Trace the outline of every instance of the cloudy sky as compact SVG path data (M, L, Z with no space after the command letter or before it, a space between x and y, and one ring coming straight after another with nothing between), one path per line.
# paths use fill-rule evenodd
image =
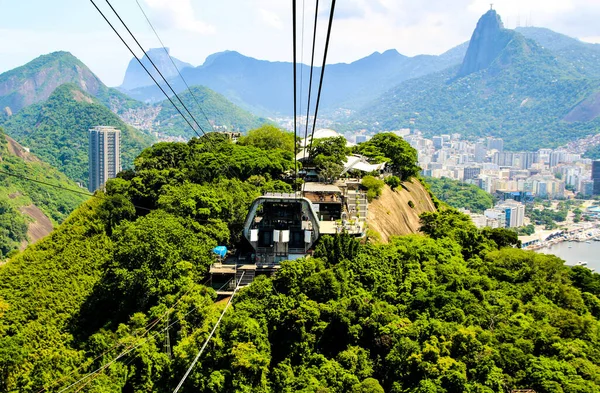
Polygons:
M138 0L149 16L174 57L199 66L209 54L225 50L234 50L259 59L287 61L291 60L291 0ZM469 39L478 18L490 8L490 0L338 0L330 47L329 62L350 62L375 52L393 48L406 55L439 54ZM131 55L88 0L0 0L1 19L0 28L0 73L19 66L42 54L58 50L70 51L84 62L109 86L120 85ZM600 0L495 0L494 7L502 17L506 27L513 28L518 24L545 27L590 42L600 43ZM160 46L134 0L112 0L113 5L146 48ZM303 12L305 21L305 41L304 61L309 62L309 45L316 0L298 0L299 36ZM321 0L320 27L325 28L330 0ZM94 0L107 14L111 11L104 0ZM324 30L318 40L323 41ZM118 23L113 14L110 19Z

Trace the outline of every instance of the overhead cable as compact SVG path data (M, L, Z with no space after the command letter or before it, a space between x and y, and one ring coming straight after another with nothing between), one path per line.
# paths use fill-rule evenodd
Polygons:
M312 154L312 146L317 119L323 82L326 65L326 63L329 45L333 20L334 16L336 0L332 0L328 27L323 60L318 91L316 104L312 130L310 146L309 151L309 159Z
M214 334L221 321L230 305L237 291L238 291L245 272L242 272L239 280L237 283L235 288L224 309L212 330L202 346L200 350L187 370L185 374L175 389L173 393L177 393L181 388L187 378L198 361L207 345Z
M147 57L151 64L179 102L196 125L205 136L206 133L186 106L157 66L140 43L124 21L119 14L112 5L109 0L105 0L106 2L130 35L138 46ZM196 131L195 132L199 137L200 135Z
M316 40L318 21L319 0L316 0L313 36L312 49L311 61L309 82L308 97L307 113L306 118L306 125L304 143L304 158L306 158L306 144L308 136L308 129L310 114L310 106L312 94L312 86L313 78L314 62L315 54Z
M161 91L177 111L181 115L192 130L195 133L200 136L194 128L191 123L187 118L181 111L166 92L161 85L157 82L155 78L127 43L116 29L100 9L93 0L90 1L103 18L115 33L146 72Z
M292 0L292 14L293 46L292 44L293 50L293 103L294 107L293 109L294 141L293 145L294 159L294 168L295 176L294 191L298 191L298 183L297 181L298 177L297 154L296 150L297 130L297 46L296 27L297 21L296 12L297 14L296 0Z
M82 195L99 199L107 199L106 197L102 197L98 195L79 190L69 188L59 185L50 183L25 176L12 173L4 171L5 170L0 170L0 174L3 174L9 176L36 183L52 187L73 193ZM136 205L133 205L135 208L148 211L151 211L152 209Z
M176 64L163 42L140 3L139 0L135 0L139 8L161 45L161 46L165 52L179 76L185 85L187 90L195 101L196 105L203 115L209 126L215 131L214 127L208 118L199 101L188 84L186 80L183 76L179 68Z

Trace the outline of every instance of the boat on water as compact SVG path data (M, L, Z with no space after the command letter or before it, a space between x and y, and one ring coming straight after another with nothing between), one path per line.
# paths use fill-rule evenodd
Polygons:
M578 261L576 265L577 266L587 266L588 262L586 261Z

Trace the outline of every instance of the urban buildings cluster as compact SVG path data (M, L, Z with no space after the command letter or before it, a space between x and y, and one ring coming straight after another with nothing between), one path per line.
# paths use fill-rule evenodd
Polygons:
M394 132L404 138L418 153L418 159L424 175L439 178L444 177L475 185L498 198L501 203L479 215L466 210L477 227L507 228L524 226L525 203L532 202L536 197L550 199L561 199L578 195L585 197L600 195L600 162L582 158L582 147L574 143L562 148L512 152L504 150L504 141L500 138L488 137L473 141L462 140L460 134L447 134L425 138L421 132L405 129ZM360 144L369 138L364 135L356 135L355 141Z
M483 214L472 213L472 212L463 209L462 212L469 215L476 227L481 228L487 227L494 228L517 228L524 225L525 213L525 204L510 199L497 204L492 208L485 210Z
M524 203L536 197L552 199L561 199L574 194L580 194L586 198L600 193L600 162L592 164L592 160L582 158L581 153L573 152L566 148L514 152L504 151L504 140L492 137L482 138L474 142L462 140L460 134L434 136L430 139L424 137L417 131L403 137L418 151L419 163L425 175L438 178L445 177L476 185L487 192L500 196L504 199L515 199ZM597 186L595 191L593 179L597 179ZM592 165L596 171L592 177Z

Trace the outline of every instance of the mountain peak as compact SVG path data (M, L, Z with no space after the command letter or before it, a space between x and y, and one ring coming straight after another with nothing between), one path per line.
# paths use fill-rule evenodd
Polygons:
M177 76L179 71L185 68L194 67L190 64L182 61L170 56L170 51L168 47L150 48L144 55L141 61L147 69L151 72L155 79L160 80L160 76L154 69L150 60L157 66L165 78L169 79ZM132 59L128 66L123 83L120 87L126 90L131 90L140 87L152 85L153 83L152 79L148 76L146 72L136 59Z
M497 58L514 36L515 32L505 29L501 19L495 10L491 9L480 18L473 34L465 57L457 76L462 77L486 68Z
M94 73L78 59L69 52L59 51L37 57L28 63L0 75L0 108L8 107L13 114L26 106L46 100L57 87L65 83L75 83L84 90L94 95L106 88Z

